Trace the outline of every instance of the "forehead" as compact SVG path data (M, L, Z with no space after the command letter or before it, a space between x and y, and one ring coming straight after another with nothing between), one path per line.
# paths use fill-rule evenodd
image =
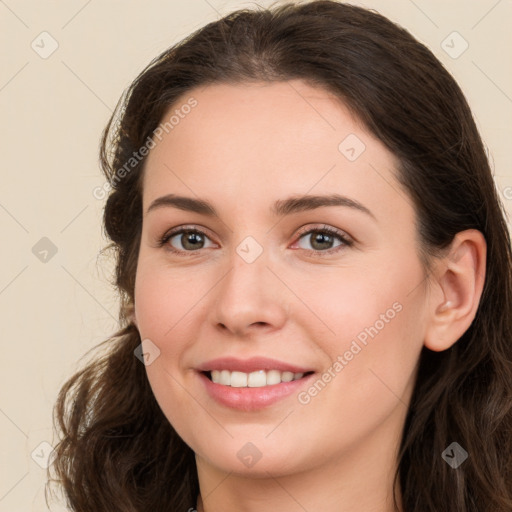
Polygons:
M206 197L219 206L235 202L241 207L262 202L272 202L291 193L340 193L373 203L377 193L382 203L396 201L398 183L395 178L396 159L378 140L369 133L341 101L326 90L297 80L286 82L239 84L216 84L194 89L180 98L164 115L161 126L172 117L174 122L169 123L147 157L143 187L145 207L158 196L169 193ZM183 107L195 103L193 108Z

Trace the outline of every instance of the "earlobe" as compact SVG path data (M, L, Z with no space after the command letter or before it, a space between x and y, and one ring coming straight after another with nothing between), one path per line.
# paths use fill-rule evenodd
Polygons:
M460 232L455 236L448 252L438 263L435 274L432 278L433 282L433 289L428 302L428 323L426 328L424 345L434 351L442 351L447 349L457 342L470 326L476 314L480 300L485 280L487 244L483 235L480 231L472 229Z

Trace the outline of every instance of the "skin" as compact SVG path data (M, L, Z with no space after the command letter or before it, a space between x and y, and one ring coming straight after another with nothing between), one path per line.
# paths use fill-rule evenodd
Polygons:
M135 289L135 321L143 339L149 339L161 352L145 369L157 401L171 424L196 454L200 492L197 509L212 512L276 510L294 512L320 509L325 512L393 512L391 492L398 447L414 383L421 349L445 350L458 340L474 319L485 276L485 241L478 231L459 232L446 254L434 261L429 279L419 257L413 204L395 178L396 158L352 116L345 106L328 92L298 80L278 83L217 84L192 90L178 105L193 96L199 104L148 153L143 183L143 226ZM402 308L362 348L308 404L299 403L296 393L261 411L238 411L218 404L207 395L194 369L202 362L226 355L242 358L261 355L312 368L320 375L351 347L351 342L397 302ZM346 206L323 207L278 218L269 211L273 202L296 194L330 194L335 191L363 204L374 216ZM213 204L219 216L209 217L167 206L146 211L154 199L170 193L205 199ZM158 246L159 237L178 226L201 228L208 235L191 256L174 254L167 249L187 250L185 237L176 236L163 247ZM334 237L330 245L315 244L314 232L299 239L299 227L321 228L325 225L340 230L355 242L347 247ZM350 134L355 134L367 147L355 161L349 161L337 147ZM235 251L246 236L254 237L264 252L250 264ZM236 454L249 441L261 452L261 460L247 468ZM323 257L317 255L331 247L341 249Z

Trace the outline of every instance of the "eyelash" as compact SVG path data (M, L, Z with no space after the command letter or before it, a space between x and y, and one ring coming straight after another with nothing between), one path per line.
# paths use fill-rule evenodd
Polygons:
M336 238L343 243L338 246L324 251L303 249L316 257L323 257L337 252L341 250L345 247L350 247L353 245L353 241L346 236L342 232L328 226L324 226L321 228L305 228L299 231L297 241L306 235L314 233L325 233ZM196 233L209 238L207 234L199 229L185 226L183 227L177 228L166 233L158 240L158 247L163 247L168 243L170 239L179 234L188 233ZM190 256L194 256L200 250L192 251L183 251L174 248L169 244L166 249L175 254Z

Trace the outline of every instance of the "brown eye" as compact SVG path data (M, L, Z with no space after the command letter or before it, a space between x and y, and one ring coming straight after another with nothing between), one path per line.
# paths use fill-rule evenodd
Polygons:
M322 250L331 249L335 241L335 237L332 235L324 232L316 231L302 236L301 239L305 237L309 240L313 250Z
M159 243L160 246L164 246L172 252L181 253L186 253L195 252L201 249L205 248L205 242L211 239L202 231L194 228L194 229L181 228L170 232L163 236Z
M328 254L342 250L344 246L350 246L354 243L341 232L327 226L322 228L314 228L302 232L299 238L299 247L313 253L318 253L318 255ZM306 244L300 245L303 240L305 240ZM305 247L308 242L311 248Z
M185 250L192 250L199 249L203 248L204 243L205 243L204 239L204 235L196 232L189 231L185 231L180 234L172 237L170 241L174 238L177 238L179 242Z

